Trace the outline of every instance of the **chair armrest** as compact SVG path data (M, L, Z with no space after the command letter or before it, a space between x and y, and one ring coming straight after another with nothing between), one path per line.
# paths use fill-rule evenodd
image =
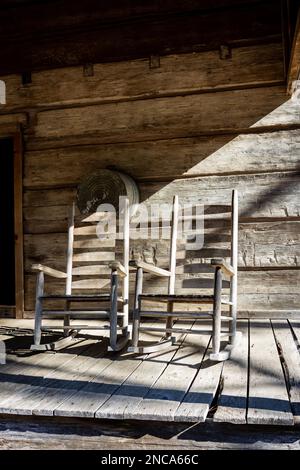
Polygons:
M127 273L125 267L119 262L116 261L109 263L109 266L112 271L117 271L117 274L121 277L126 277L127 275Z
M31 266L31 268L33 271L42 272L47 275L57 278L67 278L67 274L61 271L53 269L49 267L39 264L35 264Z
M221 269L226 275L231 277L235 275L235 272L233 267L229 264L224 261L226 260L219 258L221 259L213 259L211 260L211 264L216 267L220 267Z
M145 271L154 275L162 277L170 277L171 275L170 271L160 268L144 262L142 261L131 260L129 263L130 266L136 268L142 268L144 272Z

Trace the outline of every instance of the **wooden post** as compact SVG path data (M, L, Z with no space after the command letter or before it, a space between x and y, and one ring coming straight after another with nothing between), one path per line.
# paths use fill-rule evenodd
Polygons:
M41 270L37 275L36 294L35 315L34 336L34 343L36 346L40 345L41 337L42 312L42 306L43 300L40 298L43 296L44 290L44 274Z
M220 267L217 267L215 271L214 286L214 293L213 316L213 331L212 346L212 350L213 354L218 354L220 350L221 325L221 301L222 279L222 272Z
M137 268L136 276L135 293L134 302L133 315L133 319L132 342L132 346L137 348L138 344L139 337L140 309L140 302L139 297L142 292L143 278L143 269L141 268Z
M22 158L23 154L22 147L22 135L20 130L14 134L14 222L15 244L15 292L16 314L16 318L23 318L24 308L24 272L23 249L23 179Z
M231 332L230 341L231 345L234 342L236 333L237 304L237 276L238 254L238 194L237 190L233 190L232 195L232 205L231 238L231 264L234 270L234 274L231 279L230 288L230 301L233 303L230 307L230 313L232 320L230 323L230 334Z
M123 277L123 293L122 291L123 299L123 311L124 315L122 319L122 326L127 328L128 324L129 304L129 223L130 225L129 218L129 199L125 197L124 204L124 215L123 238L123 264L126 271L126 276Z
M71 295L72 289L72 275L73 255L73 251L74 233L74 229L75 207L75 202L73 202L70 212L68 228L68 237L67 258L67 266L66 271L67 275L66 282L66 295Z
M177 240L178 226L178 209L179 211L178 197L176 194L173 199L172 217L171 226L171 239L170 246L169 265L169 269L171 274L169 278L168 285L168 294L172 296L175 292L176 265ZM169 316L166 321L166 328L172 328L173 324L173 317ZM173 311L173 303L168 302L167 306L167 310L171 312ZM167 332L165 337L170 337L172 332Z
M172 221L171 222L171 241L170 246L169 265L169 269L171 274L169 278L168 287L168 294L173 295L175 291L175 286L176 264L177 238L178 224L178 197L176 194L173 199Z
M113 270L111 274L111 285L110 318L110 345L112 350L116 350L117 342L117 326L118 298L118 277L117 270Z

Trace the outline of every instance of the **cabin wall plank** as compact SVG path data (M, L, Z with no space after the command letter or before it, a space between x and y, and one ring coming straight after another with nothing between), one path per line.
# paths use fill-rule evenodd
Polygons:
M269 125L280 122L287 124L300 124L300 117L298 113L291 113L287 116L285 107L280 107L286 102L286 91L284 86L227 91L220 93L209 93L197 95L177 96L166 98L148 99L145 107L145 101L131 101L91 106L68 108L38 112L32 130L36 138L55 138L96 133L103 142L120 142L190 136L200 133L217 132L227 128L237 130L251 126L259 122L263 125ZM265 117L276 108L276 117Z
M129 143L84 145L54 149L47 149L36 151L27 151L25 157L25 165L24 186L30 189L73 184L77 185L85 173L108 167L112 165L142 182L146 179L151 180L172 180L183 176L210 175L244 173L250 172L295 171L299 170L300 130L292 130L270 133L242 135L235 137L225 135Z
M163 56L160 60L160 68L149 68L149 58L111 63L95 64L93 68L93 76L84 76L82 66L32 72L32 83L22 86L20 75L9 75L5 77L7 92L7 100L8 110L25 107L35 107L64 106L84 103L103 102L139 99L151 96L160 96L166 94L213 90L228 86L232 87L266 83L275 81L283 80L282 51L281 42L262 45L233 48L230 60L221 60L218 50L196 53ZM71 82L77 86L70 86Z

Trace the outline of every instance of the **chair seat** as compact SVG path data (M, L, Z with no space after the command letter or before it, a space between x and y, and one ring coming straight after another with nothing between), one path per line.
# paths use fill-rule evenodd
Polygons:
M93 301L110 301L110 294L98 294L96 295L89 294L85 295L44 295L39 298L49 300L61 299L71 301L78 301L83 302L88 301L86 302ZM123 298L122 297L118 297L118 302L123 302Z
M146 299L159 301L166 302L194 302L209 303L213 302L215 296L211 295L200 295L194 294L195 295L188 294L182 295L154 294L142 294L138 297L141 299Z

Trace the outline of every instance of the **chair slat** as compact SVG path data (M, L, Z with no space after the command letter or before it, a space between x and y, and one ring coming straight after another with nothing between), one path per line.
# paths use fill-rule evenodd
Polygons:
M73 276L92 275L99 276L106 275L110 275L111 273L111 269L106 265L83 265L79 266L73 267L72 274Z
M93 289L95 290L104 288L105 286L109 286L111 281L109 280L111 279L81 279L83 280L73 281L72 284L72 289Z
M73 262L89 262L94 261L92 262L101 261L111 261L115 260L115 253L113 252L103 252L96 251L92 252L87 252L77 253L73 255Z

